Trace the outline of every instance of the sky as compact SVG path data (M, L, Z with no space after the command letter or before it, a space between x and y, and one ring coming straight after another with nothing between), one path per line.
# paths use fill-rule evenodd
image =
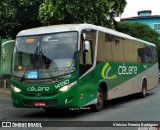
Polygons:
M126 0L127 2L127 4L125 8L124 13L122 13L121 18L123 18L137 16L137 12L143 10L152 10L152 15L160 15L160 0Z

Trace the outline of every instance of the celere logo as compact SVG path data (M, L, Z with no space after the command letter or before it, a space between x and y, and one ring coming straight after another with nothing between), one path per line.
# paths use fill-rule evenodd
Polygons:
M117 75L115 74L111 76L108 76L109 72L111 71L111 67L108 62L104 65L104 66L101 72L101 76L105 79L113 79L117 78Z
M128 75L135 74L136 76L137 72L137 66L119 66L118 70L118 74L121 75Z
M33 87L29 87L28 86L27 91L37 92L44 91L49 91L49 87L37 87L31 86Z

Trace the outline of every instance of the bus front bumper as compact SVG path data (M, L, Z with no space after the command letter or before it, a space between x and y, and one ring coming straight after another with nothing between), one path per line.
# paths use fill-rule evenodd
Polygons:
M50 94L49 96L41 93L35 93L35 94L20 92L15 92L12 88L11 90L12 102L14 107L21 107L36 108L40 107L47 108L65 108L78 107L82 107L79 104L79 98L77 93L75 93L76 91L74 87L73 88L65 92L62 92L56 93L52 95Z

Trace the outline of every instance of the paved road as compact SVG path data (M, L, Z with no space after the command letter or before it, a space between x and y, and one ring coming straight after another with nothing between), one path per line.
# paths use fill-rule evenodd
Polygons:
M7 97L4 97L0 96L0 120L3 121L160 121L160 86L148 92L148 96L145 98L141 98L137 97L137 95L128 96L126 97L113 100L107 102L105 106L103 111L99 112L93 112L90 110L83 110L65 111L61 111L47 112L42 109L43 108L34 109L36 108L31 109L23 108L14 108L11 103L11 98ZM66 129L70 130L71 128L55 128L58 129ZM76 129L80 130L82 128L74 128L72 129ZM90 129L94 130L95 129L96 130L96 128L90 128ZM44 129L50 130L50 128L46 128ZM115 129L117 130L121 128L114 128ZM122 128L127 130L129 128ZM136 129L137 130L137 128L133 128L131 129ZM103 129L107 129L105 128L100 128Z

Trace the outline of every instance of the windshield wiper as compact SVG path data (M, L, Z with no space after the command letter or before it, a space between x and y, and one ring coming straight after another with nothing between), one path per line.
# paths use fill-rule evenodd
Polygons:
M37 48L35 52L35 59L36 63L35 63L37 67L36 66L37 70L38 71L39 71L40 67L43 67L49 75L52 80L56 80L55 79L53 75L49 70L50 69L46 69L44 66L44 62L43 58L42 54L43 56L42 50L39 45L38 47L37 45ZM25 80L25 76L31 65L28 65L25 70L21 78L21 82L23 82ZM38 77L39 77L39 73L38 73Z
M23 82L25 80L25 76L27 72L29 69L29 67L32 65L28 65L23 74L21 78L21 82ZM38 49L36 49L35 53L36 57L38 53ZM37 60L37 57L36 58Z
M46 71L50 76L52 80L55 80L54 76L53 75L50 71L48 71L50 70L45 68Z
M25 80L25 76L30 66L31 65L28 65L23 74L21 78L21 82L23 82Z
M37 54L38 58L37 57L38 61L38 70L39 68L39 67L43 67L49 75L50 76L52 80L56 80L55 79L53 75L49 70L50 69L46 69L44 66L44 62L43 58L42 54L43 56L42 50L43 49L39 47L38 52L37 50ZM39 66L40 65L42 66Z

